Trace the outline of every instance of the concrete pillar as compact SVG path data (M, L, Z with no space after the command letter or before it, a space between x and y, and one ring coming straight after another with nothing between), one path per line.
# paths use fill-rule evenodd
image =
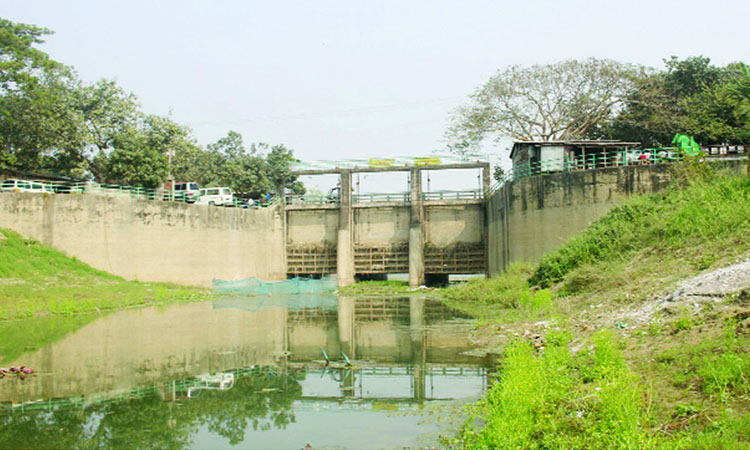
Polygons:
M422 224L424 215L422 196L421 177L421 173L420 169L414 168L410 170L410 203L411 209L409 235L409 287L417 287L424 284L425 280L424 271L424 237Z
M281 230L283 238L283 248L281 249L281 253L283 260L284 273L280 275L279 279L285 279L288 275L287 254L288 232L288 225L287 227L288 219L286 209L285 186L282 182L277 188L277 196L279 200L278 204L279 210L279 214L281 225Z
M356 359L356 348L354 334L355 304L354 297L338 296L338 328L340 347L343 352L351 359ZM334 355L328 355L334 358Z
M485 277L488 278L491 276L490 269L490 262L489 255L490 251L489 244L489 219L490 211L489 213L490 203L488 198L491 187L490 169L490 165L486 164L482 169L482 198L484 199L483 216L482 231L481 233L483 242L485 270Z
M490 165L486 164L482 169L482 187L483 193L482 191L483 198L487 198L489 191L491 187L491 182Z
M426 331L424 318L425 312L425 299L413 297L409 299L410 303L410 331L413 367L413 388L414 386L413 398L418 401L424 400L426 396L426 348L425 344L426 336Z
M339 216L339 222L337 240L337 271L338 287L351 286L354 282L354 264L352 234L352 218L351 185L352 175L350 170L341 170L340 175Z

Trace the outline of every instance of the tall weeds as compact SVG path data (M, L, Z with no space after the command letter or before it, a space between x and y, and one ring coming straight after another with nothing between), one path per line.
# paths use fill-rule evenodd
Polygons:
M596 335L593 340L594 350L573 355L568 349L569 337L566 332L550 333L544 353L539 353L527 342L520 340L511 343L506 350L499 382L491 388L484 400L478 404L461 435L448 444L469 449L533 449L578 448L621 449L652 448L654 440L644 426L649 420L638 379L626 366L611 334L605 331ZM482 427L476 425L478 418L485 423Z

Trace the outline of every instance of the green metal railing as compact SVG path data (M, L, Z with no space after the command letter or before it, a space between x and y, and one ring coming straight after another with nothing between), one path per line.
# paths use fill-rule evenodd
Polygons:
M318 194L309 194L303 195L289 194L285 194L285 204L294 206L295 205L299 206L303 205L320 204L338 204L338 198L333 196L329 196Z
M142 386L120 391L108 392L78 397L42 399L18 403L0 403L0 413L8 413L44 410L46 411L87 406L92 404L113 403L131 399L142 398L163 391L186 392L189 388L201 386L201 380L196 377ZM221 373L233 373L236 379L244 376L262 374L270 376L280 376L280 368L273 366L252 366L244 368L229 370Z
M409 203L411 196L409 192L401 192L397 193L380 193L352 194L352 203L365 203L388 202ZM448 200L471 199L483 199L482 190L474 189L472 190L451 190L428 192L423 192L422 195L423 200ZM300 206L304 205L327 204L339 204L338 197L315 195L286 195L286 204Z
M140 199L177 202L182 203L195 203L200 199L200 195L191 195L186 192L149 188L88 182L70 182L46 181L41 182L44 186L44 191L38 191L50 194L61 194L94 195L124 197ZM235 198L229 206L240 207L269 207L278 201L274 196L270 201L262 200L245 201Z
M401 192L399 193L376 193L358 194L352 195L352 201L356 203L392 202L409 203L411 196L409 192Z
M570 172L616 167L670 163L682 159L682 154L677 149L670 147L663 147L634 151L630 150L610 151L598 154L582 155L572 158L561 158L520 164L515 166L493 185L486 197L501 188L507 182L527 177L551 173Z
M482 199L483 195L482 191L478 189L472 190L451 190L427 192L423 192L422 196L424 200L459 200Z

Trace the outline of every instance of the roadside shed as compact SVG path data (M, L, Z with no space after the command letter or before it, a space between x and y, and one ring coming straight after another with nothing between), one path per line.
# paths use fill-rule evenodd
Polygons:
M583 169L623 164L627 164L627 158L623 159L623 156L641 147L641 143L612 140L562 140L558 141L518 141L514 143L510 156L513 163L513 171L518 172L523 171L528 173L553 172L574 169Z

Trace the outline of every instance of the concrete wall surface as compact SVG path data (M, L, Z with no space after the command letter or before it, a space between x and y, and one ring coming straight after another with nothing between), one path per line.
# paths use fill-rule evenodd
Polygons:
M613 207L632 195L656 192L665 188L671 179L668 165L648 165L610 168L576 172L568 172L525 178L507 183L488 199L487 207L489 248L488 253L490 273L499 273L512 261L536 261L545 253L557 249L573 236L581 232L587 226L604 215Z
M410 210L408 206L393 206L395 207L371 208L356 208L353 210L354 224L354 242L357 245L370 246L376 247L402 243L407 243L409 238L409 230Z
M28 238L33 238L78 258L94 267L129 279L169 282L199 286L210 286L213 279L232 280L253 276L266 280L285 279L285 251L282 221L276 208L252 209L223 208L111 196L22 193L1 193L0 198L0 228L9 228Z
M287 244L291 245L308 246L318 246L335 245L337 241L337 230L339 219L339 213L338 209L306 209L304 210L295 210L287 212Z
M490 274L501 272L511 261L536 261L545 253L553 251L607 213L612 207L620 204L633 195L659 192L668 186L672 178L671 165L642 165L550 174L524 178L507 183L491 195L487 202L488 239L488 261ZM747 159L713 162L718 170L745 174Z
M455 244L466 243L479 243L483 242L484 218L484 204L473 204L471 205L441 206L425 206L425 219L424 223L425 233L425 241L434 247L448 247Z

